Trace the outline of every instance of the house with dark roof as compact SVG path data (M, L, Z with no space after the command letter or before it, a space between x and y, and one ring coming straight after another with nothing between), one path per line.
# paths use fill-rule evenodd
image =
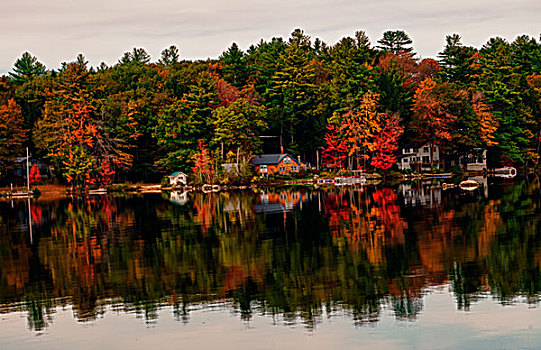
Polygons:
M275 174L280 175L287 175L292 173L296 173L302 170L306 170L307 164L306 162L300 160L300 156L298 159L288 154L268 154L264 155L256 156L252 159L252 163L256 168L257 173L262 175L266 174L271 175Z

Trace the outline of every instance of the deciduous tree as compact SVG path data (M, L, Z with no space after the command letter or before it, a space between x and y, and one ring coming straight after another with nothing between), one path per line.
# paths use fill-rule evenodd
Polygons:
M26 140L27 132L23 127L23 119L21 109L13 99L9 99L5 105L0 105L0 178L1 178L7 175L7 171L13 168L15 164L15 157L23 155L23 144Z

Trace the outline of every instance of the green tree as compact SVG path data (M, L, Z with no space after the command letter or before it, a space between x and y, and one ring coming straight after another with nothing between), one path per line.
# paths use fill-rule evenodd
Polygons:
M134 47L132 51L124 53L123 57L119 60L120 65L121 64L129 64L142 65L149 64L151 59L149 54L147 53L145 49L141 48L136 48Z
M312 152L321 143L324 132L324 119L318 109L317 88L317 77L321 69L320 64L306 55L296 43L288 47L280 58L281 69L276 72L271 79L265 95L267 100L267 107L271 125L277 134L283 135L288 151L295 154Z
M247 80L247 70L244 58L246 57L242 50L241 51L236 43L232 43L230 47L225 51L222 54L219 58L219 60L222 64L222 72L224 79L236 87L240 87L246 84Z
M476 48L463 46L460 35L456 34L446 36L446 45L443 51L439 53L440 64L442 68L441 75L444 80L464 84L469 84L474 73L475 66L473 65L474 61L474 56L477 52Z
M168 66L175 63L178 63L180 57L178 48L174 45L169 46L171 47L162 50L161 55L161 59L160 57L159 63L165 66Z
M46 71L46 67L33 56L28 52L24 52L21 57L22 58L17 59L14 65L13 72L8 72L14 82L19 83L27 82L29 80L33 77L43 75Z
M323 60L323 66L329 77L328 82L330 93L331 104L333 105L333 111L343 112L357 108L362 95L375 88L374 79L376 72L372 64L375 54L373 50L369 47L368 39L363 32L357 32L357 39L349 37L341 39L338 43L330 47Z
M212 121L214 128L214 134L212 142L216 147L223 147L224 153L222 157L230 151L236 151L238 150L251 154L257 153L261 144L260 135L261 131L265 130L267 126L263 119L264 111L264 107L258 105L250 104L245 98L240 98L228 106L223 106L216 109L212 112Z
M99 89L95 85L95 80L88 70L82 65L75 62L67 64L45 103L43 116L37 123L33 133L34 142L39 149L45 151L55 166L56 171L75 187L84 186L94 182L102 160L107 159L118 167L128 167L131 162L131 155L125 152L123 140L114 137L107 125L99 109L99 101L96 97ZM127 129L131 126L125 125Z
M160 156L156 159L155 164L163 171L181 170L188 171L193 155L197 150L197 144L201 139L206 145L212 136L211 129L211 118L213 107L218 105L219 101L216 90L216 83L208 72L204 72L198 75L190 88L190 92L163 109L157 116L152 135L159 149Z
M398 56L406 56L413 57L415 54L412 47L408 47L413 43L411 39L405 31L401 30L395 30L393 31L387 31L383 33L383 37L377 42L381 45L378 47L384 51L390 52Z
M479 78L479 88L493 109L493 113L499 125L496 134L497 145L492 160L507 163L526 164L536 159L538 124L534 117L534 113L526 98L526 93L528 86L526 76L528 72L522 70L523 63L515 64L512 59L512 49L508 42L501 38L491 38L483 47L480 52L483 58L481 65L482 73Z

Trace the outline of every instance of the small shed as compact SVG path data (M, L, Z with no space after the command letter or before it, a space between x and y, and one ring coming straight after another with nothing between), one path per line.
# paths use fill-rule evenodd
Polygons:
M179 186L181 185L186 186L187 184L187 175L184 173L180 171L177 171L168 176L170 185L175 186Z

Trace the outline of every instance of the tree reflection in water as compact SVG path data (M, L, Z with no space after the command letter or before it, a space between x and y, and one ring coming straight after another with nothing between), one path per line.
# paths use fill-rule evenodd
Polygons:
M156 322L158 310L169 306L179 322L189 322L190 310L214 304L228 305L245 321L256 313L280 318L284 324L302 323L312 328L325 317L331 317L337 313L346 314L358 325L378 321L382 307L392 310L398 320L414 320L423 310L422 297L430 287L443 286L453 291L458 309L467 310L476 300L489 294L506 304L521 295L531 304L537 304L541 287L540 262L540 189L538 180L531 178L512 183L496 183L474 193L465 193L457 189L443 191L437 183L413 183L390 187L366 187L312 191L294 188L252 192L129 196L103 196L32 201L34 240L30 243L24 203L0 202L0 312L26 311L29 329L41 330L54 320L54 309L59 306L72 306L75 319L82 321L92 321L108 310L134 313L149 322Z

